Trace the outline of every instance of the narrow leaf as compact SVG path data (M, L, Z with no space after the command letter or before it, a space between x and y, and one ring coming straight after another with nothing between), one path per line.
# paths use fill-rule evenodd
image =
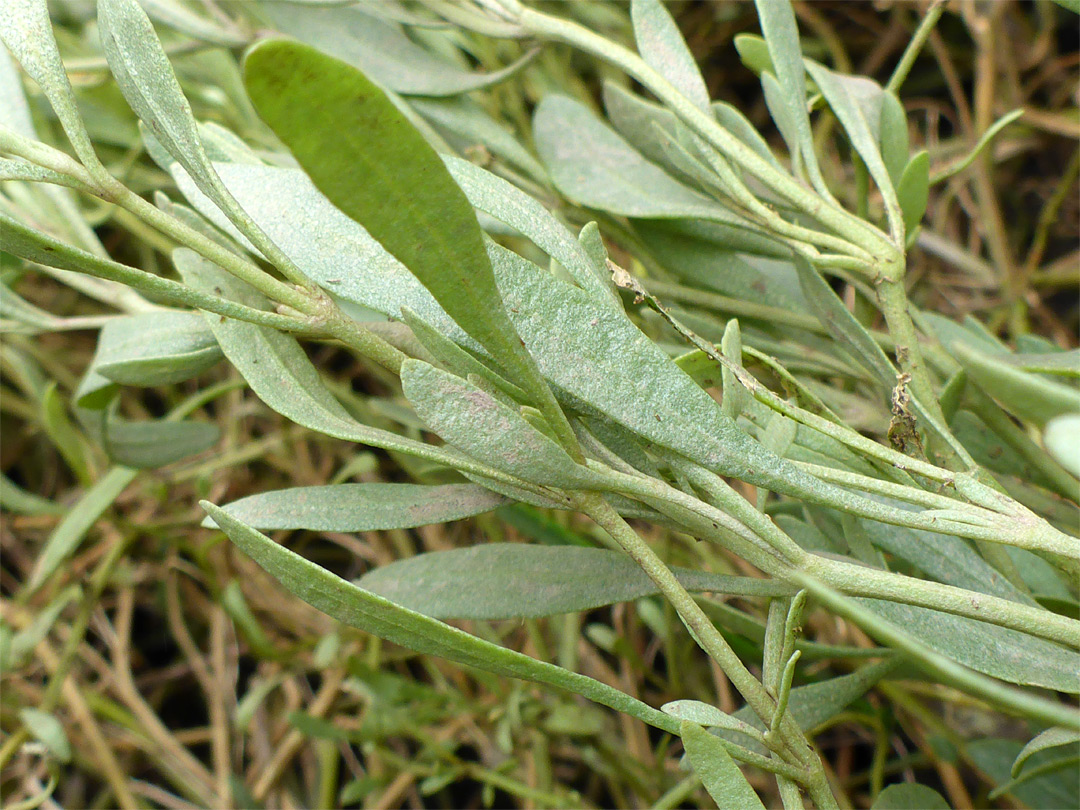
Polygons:
M189 420L179 421L162 420L134 421L107 419L105 425L105 447L112 460L127 467L142 469L158 468L202 452L216 444L220 437L220 430L216 424Z
M579 102L564 96L549 95L542 100L534 116L533 125L537 149L557 188L568 197L582 205L630 217L659 219L689 217L716 221L758 232L748 222L719 204L677 181L637 152L620 136L597 119L589 109Z
M883 92L881 98L879 138L882 157L894 186L898 192L903 172L909 161L909 137L907 117L903 105L893 92Z
M789 144L798 155L796 165L800 160L805 167L815 188L824 194L827 190L819 169L815 152L806 101L806 75L795 16L790 0L755 0L758 16L771 59L781 96L777 101L781 102L790 116L793 125L795 142Z
M320 191L364 228L424 284L450 316L535 396L534 365L522 349L499 296L474 210L435 152L378 87L357 70L302 43L272 39L255 46L245 60L245 82L256 109L291 150Z
M710 100L706 84L688 47L671 15L659 0L631 0L631 19L638 50L645 62L668 81L684 96L702 111L708 113Z
M37 83L53 108L78 157L88 169L100 166L90 138L83 123L73 91L58 50L46 0L7 0L0 18L0 39L23 68ZM28 120L25 114L17 114L10 119L4 118L8 125L20 124L20 130L27 129ZM31 123L28 130L20 133L30 137L35 137Z
M585 611L613 603L632 601L658 593L657 587L633 561L619 552L593 548L497 543L447 551L421 554L376 568L364 575L357 584L411 610L439 619L502 619L536 617ZM793 592L791 587L766 580L718 575L675 567L671 568L679 580L689 591L761 596Z
M1030 420L1041 426L1058 416L1080 412L1080 390L1074 387L1056 383L1038 374L1028 373L1001 362L993 354L981 351L969 343L957 341L947 348L956 360L961 364L971 380L1013 414L1022 419Z
M906 233L911 234L920 223L925 213L929 198L930 177L929 172L929 157L927 151L923 150L912 157L904 168L896 187L897 200L903 214Z
M419 417L447 442L480 461L529 482L561 488L586 488L597 484L597 476L585 467L576 464L558 444L532 426L522 415L471 383L417 360L408 360L402 365L401 378L403 391Z
M676 733L678 726L675 720L624 693L593 679L497 646L438 621L408 610L352 584L281 546L209 503L202 502L203 508L236 545L279 581L289 592L339 621L420 653L434 655L491 673L544 684L569 691L634 717L670 733Z
M443 159L454 179L473 206L517 230L563 266L571 275L580 287L596 295L600 300L614 303L617 299L610 287L598 279L590 258L573 234L538 201L505 180L465 160L447 156Z
M691 766L721 810L729 808L743 808L747 810L765 810L764 805L720 741L700 726L683 720L679 731Z
M496 84L513 74L532 58L530 54L501 70L491 73L470 73L434 55L415 43L396 25L380 19L353 5L330 7L309 3L272 2L260 4L259 12L268 18L271 26L282 33L314 47L361 70L379 84L395 92L410 95L439 97L456 95Z
M489 511L506 502L505 498L472 484L453 484L432 486L398 483L361 483L291 488L252 495L222 507L225 512L251 527L264 530L295 529L335 532L354 532L416 527L462 519ZM213 526L209 517L203 525Z
M806 68L817 84L830 107L840 122L853 146L866 165L867 169L885 200L886 210L892 219L892 211L899 211L897 194L879 149L877 134L880 120L871 120L866 106L860 102L860 93L866 94L863 83L870 81L859 77L854 77L836 73L811 60L806 60ZM880 119L880 105L877 113Z

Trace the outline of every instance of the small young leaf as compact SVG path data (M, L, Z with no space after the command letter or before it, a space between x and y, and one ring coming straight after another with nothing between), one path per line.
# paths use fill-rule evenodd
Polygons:
M702 111L708 113L710 100L705 82L688 47L671 15L659 0L631 0L631 19L639 52L646 63L665 78L684 96Z
M867 169L885 200L887 211L899 210L896 192L878 146L878 135L880 116L880 96L877 103L878 120L874 120L862 100L866 97L866 79L836 73L811 60L806 60L806 68L817 84L830 107L840 122L853 146L866 165Z
M701 726L682 720L679 731L691 766L721 810L729 808L743 808L747 810L765 810L764 805L721 742Z
M769 46L763 38L757 35L743 33L735 36L733 42L743 64L758 76L766 72L775 74L775 70L769 50Z
M301 557L233 518L219 508L204 501L200 504L233 542L280 582L289 592L338 620L420 653L435 655L491 673L545 684L569 691L634 717L670 733L676 733L678 726L675 720L624 693L598 681L495 645L438 621L408 610L352 584Z
M888 786L880 793L872 805L870 810L950 810L949 805L941 795L934 790L924 785L913 783L903 783Z
M888 92L883 92L881 99L879 138L882 157L891 179L899 194L899 189L903 172L909 160L909 138L907 117L903 106L895 94ZM901 199L901 207L904 207Z
M222 507L228 514L254 528L265 530L294 529L335 532L356 532L415 527L457 520L487 512L506 502L504 498L481 487L469 484L454 484L431 486L400 483L360 483L291 488L252 495ZM208 517L204 525L213 526Z
M543 546L509 543L494 543L449 551L424 553L376 568L364 575L357 584L404 607L439 619L502 619L536 617L584 611L611 604L631 601L658 593L657 587L629 557L616 551L567 545ZM673 566L678 579L689 591L761 596L792 592L792 588L782 583L744 577L722 576Z
M792 120L794 142L789 141L789 146L796 157L795 164L805 166L815 188L821 191L826 189L817 161L806 101L806 75L795 16L790 0L755 0L758 15L763 35L767 44L780 93L776 101L785 107ZM763 86L766 78L771 73L762 74Z
M903 214L906 233L912 234L921 221L925 213L929 198L929 156L925 150L921 150L910 159L904 168L896 187L897 199Z
M558 444L529 424L521 414L470 383L417 360L408 360L401 366L402 389L419 417L447 442L480 461L529 482L561 488L586 488L597 483L597 476L585 467L576 464Z
M66 763L71 760L72 752L65 730L54 714L33 707L25 707L19 710L19 717L33 736L47 748L51 754L61 762Z
M712 104L712 111L718 122L765 160L776 168L780 168L780 164L767 142L754 126L738 108L726 102L719 101Z

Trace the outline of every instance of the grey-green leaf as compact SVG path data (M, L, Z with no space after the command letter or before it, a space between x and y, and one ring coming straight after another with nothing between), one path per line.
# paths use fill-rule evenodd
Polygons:
M79 112L73 91L56 44L46 0L7 0L0 18L0 39L23 68L37 83L48 99L81 161L90 169L100 165ZM28 121L24 113L11 118L9 125L20 125L19 130L26 130ZM20 131L28 137L35 137L31 124L28 131Z
M894 185L898 190L903 172L909 160L909 138L907 117L903 105L893 92L883 92L881 98L879 133L879 139L882 157Z
M757 231L743 219L719 204L677 181L633 149L625 140L595 117L583 104L565 96L549 95L542 100L534 116L533 125L537 149L557 188L568 197L582 205L634 218L702 218Z
M245 84L257 110L290 149L322 194L362 226L423 283L450 316L497 359L533 396L542 395L531 359L524 352L503 307L473 208L446 169L437 153L377 86L355 68L298 42L270 39L250 51L245 62Z
M519 412L504 404L487 392L466 381L418 360L406 360L401 369L401 380L404 393L422 420L447 442L480 461L529 482L563 488L585 488L597 485L597 476L588 469L575 463L557 443L531 425Z
M335 532L358 532L414 527L457 520L486 512L506 503L506 499L481 487L469 484L425 485L398 483L360 483L291 488L252 495L222 507L228 514L251 527L263 530L294 529ZM204 525L214 525L208 517Z
M679 732L692 768L720 809L739 808L747 810L765 810L764 805L720 741L700 726L683 720Z
M868 92L866 82L876 88L870 80L836 73L811 60L806 60L806 68L817 84L859 155L862 159L884 198L887 211L899 210L896 191L879 149L877 136L880 118L880 92L877 106L878 120L872 120L864 100Z
M124 385L152 387L184 381L211 367L222 359L222 354L212 333L201 313L170 310L160 310L128 316L111 321L101 330L94 365L98 373L111 381Z
M202 452L215 445L220 437L220 430L215 424L190 420L178 421L163 420L145 421L132 421L107 419L105 425L105 447L111 459L127 467L142 469L158 468Z
M545 684L569 691L634 717L674 734L679 727L675 720L624 693L593 679L497 646L438 621L408 610L352 584L308 561L240 522L216 506L203 501L202 506L237 546L282 583L289 592L338 620L420 653L435 655L492 673Z
M671 15L659 0L631 0L631 19L638 50L645 62L668 81L684 96L702 111L708 113L710 100L706 84L688 47Z
M1043 687L1073 694L1080 692L1080 680L1076 677L1080 669L1080 653L1060 645L1013 630L972 619L905 604L880 600L856 599L860 604L892 622L936 652L976 671L1018 685ZM1031 661L1038 661L1040 666L1032 667Z
M582 288L596 295L600 300L614 303L617 299L612 290L597 277L592 261L573 234L561 223L537 200L496 175L462 159L446 156L444 161L454 179L473 206L517 230L562 265Z
M589 610L606 605L634 600L658 593L657 587L630 558L617 552L592 548L499 543L418 555L372 569L357 584L398 604L437 619L503 619L537 617ZM750 596L767 596L793 592L790 586L765 580L718 575L673 566L673 570L681 583L690 591Z
M1029 373L1002 362L992 353L982 351L970 343L957 341L948 348L955 359L961 364L971 380L1013 414L1022 419L1030 420L1041 426L1062 415L1080 412L1080 389L1052 381L1038 374Z
M322 7L308 3L273 2L260 4L260 11L278 31L308 44L361 70L381 85L401 94L424 96L450 96L475 90L500 82L518 70L530 56L493 73L470 73L432 54L409 39L398 26L373 16L354 6Z

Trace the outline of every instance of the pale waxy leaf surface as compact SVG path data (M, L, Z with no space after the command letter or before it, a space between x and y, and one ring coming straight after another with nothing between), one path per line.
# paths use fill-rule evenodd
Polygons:
M128 316L110 321L101 330L93 366L100 375L117 384L150 387L170 384L190 379L218 362L224 357L202 313L171 310L160 310Z
M220 430L215 424L191 420L177 421L163 420L131 421L106 418L104 437L105 448L110 458L118 464L137 469L151 469L161 467L202 452L215 445L220 437Z
M215 167L225 185L252 218L306 274L334 295L393 318L400 318L402 307L412 308L426 323L460 340L464 334L421 282L366 231L360 224L333 205L301 170L264 165L216 163ZM195 208L219 227L236 236L229 222L197 188L184 170L174 163L173 174L181 190Z
M677 733L678 725L674 719L601 682L490 643L438 621L406 609L350 583L278 544L209 503L203 502L203 508L236 545L279 581L289 592L339 621L420 653L434 655L491 673L549 685L575 693L671 733Z
M361 70L381 85L398 93L421 96L450 96L475 90L500 82L518 70L530 57L526 57L503 69L489 74L468 72L432 54L408 38L399 27L353 6L330 7L307 3L271 2L260 4L260 11L278 31L314 47Z
M867 92L867 84L877 87L873 82L861 77L854 77L838 74L811 60L806 60L806 68L818 86L871 175L887 203L898 207L896 192L880 152L877 134L880 122L880 89L878 87L877 120L870 120L867 106L863 101Z
M824 187L816 157L806 100L806 75L794 10L789 0L756 0L755 4L772 65L772 72L762 73L762 85L775 73L774 98L768 103L775 119L776 113L773 107L782 107L790 125L790 133L784 134L789 146L799 157L816 186Z
M924 785L913 783L902 783L887 786L878 796L871 807L871 810L950 810L950 806L938 792Z
M1043 439L1044 445L1053 457L1067 470L1074 476L1080 478L1080 414L1072 413L1056 417L1048 422L1045 429Z
M429 616L442 619L504 619L534 617L584 611L610 604L631 601L658 593L658 588L630 557L615 551L574 546L545 546L510 543L494 543L447 551L425 553L378 567L365 574L357 584L396 603ZM761 596L790 593L790 586L751 578L725 576L672 567L678 579L689 591Z
M27 706L20 709L18 713L19 718L34 737L55 757L61 762L67 763L71 760L72 754L71 746L63 726L54 714L34 707Z
M378 87L356 69L301 43L272 39L254 47L245 60L245 82L255 108L293 153L323 195L356 221L419 279L449 315L518 379L532 382L534 365L522 349L502 305L474 210L443 164L439 156Z
M517 230L563 266L580 286L604 300L612 299L614 292L598 279L591 259L574 235L537 200L503 179L467 161L446 155L444 161L453 178L473 206Z
M102 44L110 68L128 104L164 148L183 165L205 192L216 198L216 179L201 141L191 107L182 90L171 65L148 17L136 0L98 0L98 20Z
M667 166L667 156L662 144L661 132L675 133L680 124L674 113L659 105L646 100L610 81L605 81L602 93L605 111L615 129L633 148L650 161L661 166Z
M538 152L556 187L568 197L582 205L634 218L701 218L755 230L750 224L721 205L676 180L636 151L619 135L602 122L584 105L565 96L549 95L542 100L533 118L534 135Z
M709 94L704 80L689 48L671 15L659 0L631 0L631 19L638 50L645 62L668 81L686 98L705 113L709 113Z
M721 728L753 735L755 729L712 705L696 700L685 699L668 702L661 707L662 711L681 720L705 727Z
M0 118L7 126L25 137L38 140L20 75L15 62L6 46L0 46ZM5 25L13 25L10 21L5 24L0 24L0 31L4 31L4 40L8 36ZM26 68L29 74L31 68Z
M765 810L764 805L721 742L699 725L682 720L679 732L685 748L687 759L709 793L721 810L729 808L744 808L748 810Z
M401 380L403 391L419 417L436 433L453 446L488 465L527 481L560 488L587 488L596 486L598 477L587 468L576 464L557 443L531 425L520 413L469 382L418 360L406 360L401 367Z
M801 152L799 144L799 135L797 126L796 115L787 102L782 87L773 72L763 72L760 77L764 98L771 117L787 146L793 165L797 164Z
M1080 693L1080 652L1021 632L965 617L900 603L873 599L855 598L859 604L896 625L940 655L986 675L1018 685L1042 687L1072 694ZM1039 661L1038 666L1032 667L1032 661Z
M542 180L545 174L543 168L526 148L520 144L514 135L488 114L479 103L467 96L457 96L449 98L432 98L414 97L409 99L409 104L431 123L464 141L466 145L481 144L494 154L514 164L535 179Z
M0 38L13 57L39 86L56 113L76 153L86 166L93 167L97 162L96 154L78 109L74 93L57 47L46 0L6 0L0 17ZM10 119L5 108L4 123L27 137L36 138L32 124L16 97ZM13 94L11 89L4 89L9 104ZM4 83L10 88L10 79Z
M713 114L719 123L766 161L778 169L782 167L767 142L761 134L738 108L726 102L716 101L711 105Z
M335 532L356 532L415 527L457 520L486 512L506 503L506 499L481 487L469 484L426 485L399 483L345 483L336 485L299 487L261 493L243 498L222 507L225 512L247 525L260 530L299 529Z

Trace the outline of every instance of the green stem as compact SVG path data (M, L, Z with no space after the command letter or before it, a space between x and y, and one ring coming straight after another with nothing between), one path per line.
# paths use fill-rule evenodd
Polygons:
M644 571L673 606L700 646L716 661L756 714L768 725L776 712L776 703L761 683L750 672L694 599L651 548L606 501L596 494L579 494L576 499L578 508L599 524ZM805 767L811 765L816 759L801 731L790 717L783 719L777 735Z
M946 5L945 0L935 0L921 20L885 87L886 91L896 94L902 85L910 71L916 59L944 11Z

